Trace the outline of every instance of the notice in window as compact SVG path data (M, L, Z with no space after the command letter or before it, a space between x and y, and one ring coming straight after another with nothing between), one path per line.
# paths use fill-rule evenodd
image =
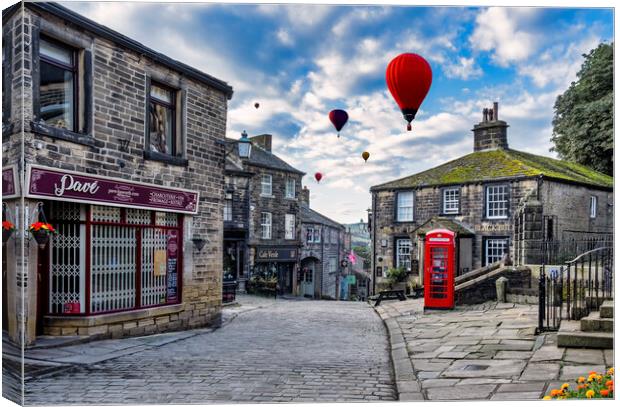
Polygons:
M156 250L154 254L154 274L156 277L163 276L166 274L167 267L166 250Z

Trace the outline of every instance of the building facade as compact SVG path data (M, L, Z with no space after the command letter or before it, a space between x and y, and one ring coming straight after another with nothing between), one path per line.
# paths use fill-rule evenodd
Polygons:
M351 245L350 237L344 226L311 209L309 197L310 192L305 186L302 192L302 203L301 210L303 243L301 253L301 272L299 278L299 295L317 299L348 299L349 289L346 277L350 271L347 256L350 251Z
M228 102L233 89L222 81L154 51L125 36L54 3L20 3L3 13L3 190L3 219L15 223L16 231L3 246L3 274L8 292L4 299L7 312L6 328L12 342L32 344L38 334L116 337L219 324L221 307L224 168L224 143ZM35 221L49 222L58 233L39 246L27 229Z
M542 262L548 248L556 247L566 240L586 240L607 241L613 233L613 178L577 164L513 150L508 147L507 123L498 119L498 104L491 109L484 109L482 122L474 126L474 152L426 171L372 187L372 218L371 223L373 286L375 290L390 268L403 267L410 273L412 279L422 283L424 236L430 229L443 228L456 232L457 242L457 275L500 260L507 254L520 264L534 264Z
M238 140L227 140L227 181L225 209L224 257L225 271L240 283L240 289L244 289L245 281L255 274L267 278L277 278L280 294L295 294L299 272L299 256L301 245L301 220L299 196L304 173L294 168L271 152L272 137L269 133L249 138L252 146L248 157L239 157Z

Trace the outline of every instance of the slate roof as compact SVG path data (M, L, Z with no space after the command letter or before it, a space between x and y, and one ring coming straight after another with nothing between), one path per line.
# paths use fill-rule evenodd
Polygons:
M424 235L428 232L435 229L447 229L454 232L459 236L475 236L475 231L460 222L454 219L436 216L434 216L415 229L414 232L417 235Z
M225 93L228 99L231 99L233 92L233 88L225 82L188 65L173 59L146 46L126 36L103 25L97 23L55 2L25 2L25 6L37 10L47 12L75 25L116 43L140 54L142 54L159 63L172 69L182 73L194 79L207 84ZM2 14L3 20L9 17L19 9L21 3L16 3L15 5L4 10Z
M343 225L337 222L336 222L314 210L310 209L309 206L304 203L300 204L301 212L301 222L304 223L320 224L330 226L334 228L344 229Z
M249 159L242 159L246 163L260 167L268 168L305 175L305 173L293 167L281 159L271 152L267 151L255 144L253 144ZM238 153L236 146L239 140L227 139L225 140L228 145L227 150L232 151L236 154ZM235 145L234 149L229 148L231 145Z
M613 177L601 173L579 164L509 149L499 149L474 152L420 173L371 187L371 191L429 186L440 186L526 177L542 176L554 180L577 183L607 189L613 189Z

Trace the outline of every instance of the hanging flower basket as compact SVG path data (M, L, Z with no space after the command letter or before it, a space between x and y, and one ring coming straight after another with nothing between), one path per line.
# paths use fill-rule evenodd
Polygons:
M15 231L15 227L12 222L8 221L3 221L2 224L2 241L4 245L10 238L14 232Z
M39 246L40 249L44 249L48 243L50 235L57 233L54 228L51 224L42 222L36 222L30 225L29 230L32 235Z

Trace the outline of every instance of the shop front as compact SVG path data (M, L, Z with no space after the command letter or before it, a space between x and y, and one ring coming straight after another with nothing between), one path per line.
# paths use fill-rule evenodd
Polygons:
M278 294L292 294L295 290L294 284L297 272L298 256L298 249L295 247L257 247L256 252L254 269L253 274L268 279L272 278L277 279L278 287Z
M36 203L29 222L49 222L56 230L47 243L37 248L36 334L69 334L110 333L121 328L114 323L122 322L121 326L132 326L131 322L150 316L161 316L180 311L182 292L184 229L184 218L196 214L198 205L198 192L115 179L32 165L27 172L26 198Z

